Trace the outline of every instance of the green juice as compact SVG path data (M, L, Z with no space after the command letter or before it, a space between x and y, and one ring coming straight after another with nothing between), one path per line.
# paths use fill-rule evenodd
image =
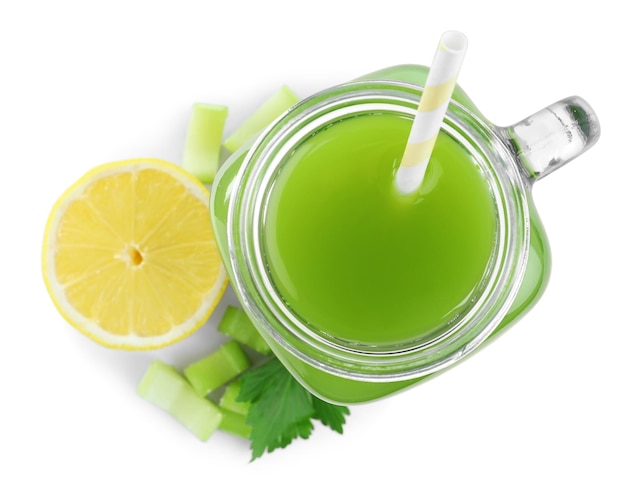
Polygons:
M429 334L451 323L470 309L486 278L495 244L497 228L493 198L476 162L460 144L442 131L438 137L424 181L416 194L404 197L395 190L394 180L411 126L411 118L389 113L357 115L334 123L299 143L283 162L270 194L265 215L265 254L271 281L291 311L332 340L351 345L402 346L428 339Z
M423 184L413 196L400 196L393 182L409 135L414 109L387 105L396 101L398 87L402 96L411 84L423 86L428 68L414 65L403 65L374 72L342 88L332 88L301 103L259 138L236 151L219 171L212 188L211 209L216 238L233 287L249 317L273 351L300 382L325 401L350 404L376 400L434 376L448 367L401 375L406 356L419 358L424 370L447 350L436 338L459 324L486 320L471 309L490 304L503 260L501 250L511 231L506 228L507 206L503 208L500 181L494 174L492 159L472 137L440 131ZM519 288L506 313L489 331L489 342L532 307L545 289L550 269L550 251L528 187L521 185L516 189L526 196L529 247L523 277L505 288ZM482 117L468 96L457 86L452 97L476 118Z

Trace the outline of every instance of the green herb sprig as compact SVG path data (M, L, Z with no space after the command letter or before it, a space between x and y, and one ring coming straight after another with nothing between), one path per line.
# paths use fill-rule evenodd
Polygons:
M241 402L249 402L250 406L245 423L251 426L250 441L251 439L252 460L258 459L264 452L271 452L278 448L284 448L297 438L308 439L314 428L312 420L316 419L338 433L343 433L343 426L349 411L347 407L330 404L314 396L296 380L276 357L272 357L262 365L244 372L240 378L241 388L237 400Z

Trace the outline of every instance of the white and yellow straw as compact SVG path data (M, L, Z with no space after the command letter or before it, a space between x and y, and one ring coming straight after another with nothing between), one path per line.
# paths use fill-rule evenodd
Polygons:
M408 194L418 189L422 182L441 126L467 49L467 39L464 34L457 31L447 31L442 35L430 69L412 127L410 131L407 145L398 171L396 175L396 186L401 193Z

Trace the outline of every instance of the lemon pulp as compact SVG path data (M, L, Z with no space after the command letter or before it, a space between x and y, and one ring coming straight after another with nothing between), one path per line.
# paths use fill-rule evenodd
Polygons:
M219 300L226 286L226 274L215 243L208 206L209 193L200 182L173 164L153 159L139 159L103 165L91 171L64 193L51 212L46 229L43 256L44 278L52 299L65 318L81 331L106 346L132 349L160 347L177 341L192 332L206 320Z

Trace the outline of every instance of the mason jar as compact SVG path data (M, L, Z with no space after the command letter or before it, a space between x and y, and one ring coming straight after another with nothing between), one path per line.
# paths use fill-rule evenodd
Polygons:
M535 182L577 156L594 144L600 133L599 123L591 107L578 96L564 99L509 127L497 127L484 117L460 87L456 87L441 130L474 165L485 182L492 202L494 229L491 251L481 279L450 317L442 323L398 341L386 341L384 330L374 343L332 333L298 311L278 285L268 259L268 224L268 206L285 167L294 154L318 141L320 134L348 121L371 116L396 117L411 122L419 103L428 69L422 66L404 65L382 70L320 92L298 103L277 119L257 137L232 155L218 173L211 190L211 208L217 241L234 290L248 316L289 371L310 391L328 402L350 404L375 400L431 377L459 362L524 314L540 298L548 280L551 260L547 238L532 200L532 187Z

